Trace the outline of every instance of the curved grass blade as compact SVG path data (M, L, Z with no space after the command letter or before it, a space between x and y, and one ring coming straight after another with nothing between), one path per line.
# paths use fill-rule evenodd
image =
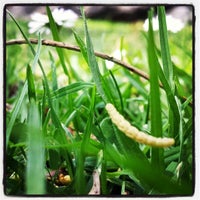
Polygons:
M154 36L153 32L152 23L153 10L150 10L148 14L149 22L148 41L148 45L147 49L148 53L148 60L150 71L150 102L151 122L151 132L153 136L158 137L162 137L162 130L161 111L160 94L159 87L158 74L159 64L158 59L156 55L155 48ZM163 166L163 149L160 149L152 148L152 163L153 165L159 167L157 168L162 168Z
M77 82L72 84L71 84L67 86L66 86L54 91L54 92L51 96L52 99L56 99L72 93L74 93L83 89L90 88L94 86L95 85L91 83L81 82Z

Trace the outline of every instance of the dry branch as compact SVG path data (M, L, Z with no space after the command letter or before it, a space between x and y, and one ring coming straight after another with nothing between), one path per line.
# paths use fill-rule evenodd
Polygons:
M140 76L147 80L149 80L149 75L141 70L125 62L108 55L100 52L95 52L95 54L96 56L106 60L110 61L119 65ZM42 45L54 47L57 47L66 49L78 52L80 52L80 48L79 47L68 44L61 42L51 40L47 40L46 39L42 40ZM22 39L14 39L12 40L6 41L6 45L16 45L27 44L26 40ZM38 44L38 40L36 39L31 38L30 40L29 38L30 43L34 44ZM186 98L185 97L181 97L185 102ZM160 86L162 89L162 85L160 82ZM192 106L192 102L190 102L190 106Z
M95 54L96 56L101 58L115 63L137 74L147 80L149 80L149 75L133 66L126 63L125 62L108 55L100 52L95 52ZM68 44L61 42L60 42L49 40L44 39L43 41L42 39L42 45L56 47L62 48L74 51L80 52L80 48L79 47ZM13 39L15 40L6 41L6 45L27 44L26 40L20 39ZM33 44L37 44L38 42L38 40L36 39L30 39L29 41Z

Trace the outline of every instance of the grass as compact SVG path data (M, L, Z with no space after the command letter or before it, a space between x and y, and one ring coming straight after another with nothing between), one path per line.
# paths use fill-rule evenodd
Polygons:
M137 75L115 64L112 69L108 69L108 63L103 59L97 58L94 53L98 40L93 39L96 33L89 28L96 24L86 19L83 11L79 26L72 31L73 40L81 49L80 53L57 48L42 46L41 42L42 38L38 35L38 44L35 46L29 42L27 31L8 11L8 15L13 19L6 26L6 36L8 40L13 36L8 35L13 22L18 29L18 33L10 32L15 37L20 34L27 41L27 45L20 47L15 45L6 47L6 102L13 108L6 111L6 119L4 191L6 195L55 195L59 196L88 195L95 181L93 173L98 173L100 195L120 195L124 194L136 196L179 195L192 195L194 191L193 184L194 180L193 165L193 131L192 80L191 67L192 59L191 46L192 42L188 43L188 38L192 36L187 27L182 33L187 35L181 37L186 39L182 43L185 47L177 56L180 60L179 64L183 63L186 55L190 67L184 69L172 60L173 49L180 49L180 44L171 45L170 41L174 41L177 35L167 34L165 19L165 7L158 7L159 25L159 32L153 32L151 21L154 10L149 10L149 31L140 35L143 39L141 43L129 46L125 41L126 37L120 39L120 52L124 49L129 53L122 57L129 63L137 66L150 74L149 82L141 78ZM156 137L173 137L176 145L166 148L157 148L138 143L128 137L113 124L105 108L106 103L112 103L123 116L134 126L140 130ZM64 36L57 30L49 6L46 9L50 24L51 35L54 40L61 41ZM105 42L106 49L115 39L115 33L112 39L108 38L109 45ZM23 65L26 73L16 76ZM100 22L101 26L110 26L109 22ZM142 46L140 50L136 50L131 54L130 49L136 48ZM65 84L59 83L63 75L65 79ZM15 86L17 87L12 94L10 89ZM19 57L26 51L25 55L20 61ZM139 63L132 56L142 60ZM13 54L15 48L18 54ZM42 72L38 76L38 71Z

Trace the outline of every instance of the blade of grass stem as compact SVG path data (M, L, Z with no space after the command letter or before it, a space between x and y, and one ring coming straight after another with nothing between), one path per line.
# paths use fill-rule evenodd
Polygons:
M11 132L16 119L21 107L26 94L27 94L27 92L28 84L26 80L25 83L23 87L21 93L20 91L19 97L18 97L15 105L12 112L11 117L6 129L6 147L7 149L8 145L10 138Z
M87 25L87 23L84 12L82 6L81 8L81 12L84 22L85 33L86 39L86 46L87 50L88 64L91 70L94 82L95 82L97 89L97 90L101 96L103 100L107 103L108 101L108 99L103 89L102 82L102 77L100 72L99 69L95 54L94 53L92 42L90 37Z
M28 93L29 101L31 100L29 99L34 99L36 102L36 95L35 86L34 79L30 65L28 65L27 70L27 74L28 88Z
M168 33L167 29L166 20L165 10L164 6L158 6L157 8L158 12L159 30L160 39L161 51L162 60L163 64L163 68L164 76L166 77L166 81L167 81L171 89L172 94L174 94L175 85L174 82L174 77L173 66L171 60L170 51L168 41ZM169 102L169 124L171 124L171 126L169 128L169 132L173 134L173 136L175 132L179 132L177 128L177 126L175 126L174 121L176 121L175 117L178 115L177 111L172 111L173 108Z
M73 32L74 36L76 41L80 48L80 50L86 62L88 63L88 60L87 49L84 42L83 41L78 34L74 31Z
M57 76L55 62L53 57L50 51L49 50L49 55L51 62L52 77L52 87L53 91L57 90L58 88Z
M119 87L115 78L111 70L109 70L109 72L114 82L115 86L117 90L117 92L119 96L121 107L122 111L124 108L123 101L121 93Z
M43 135L41 129L41 121L39 112L38 107L34 100L32 99L31 98L30 104L28 120L28 147L27 158L26 179L26 193L35 195L40 194L40 195L45 193L45 175L44 171L45 165L45 154L44 149L45 151Z
M152 23L153 9L148 12L149 23L148 40L148 49L147 47L148 55L148 60L150 71L150 102L151 122L151 132L153 136L158 137L162 137L162 129L161 112L160 93L159 89L158 68L159 65L155 50L154 34L153 33ZM152 164L157 167L161 169L163 166L163 149L152 148Z
M94 114L95 96L95 91L96 91L95 87L93 87L91 103L90 106L90 110L88 118L86 125L86 127L83 135L83 139L81 144L81 148L77 150L77 159L78 159L76 177L76 188L77 194L85 194L86 190L86 180L84 176L83 178L84 170L84 166L85 158L89 143L91 132L92 132L91 129L93 121Z
M171 60L170 51L168 41L168 33L167 29L166 20L165 10L164 6L158 6L157 11L158 9L158 13L159 29L160 41L161 49L161 53L163 65L163 70L167 80L168 80L169 84L172 89L172 91L174 91L174 87L173 72L173 68Z
M59 37L57 26L52 15L50 8L47 5L46 10L47 14L49 19L50 29L52 33L53 37L53 39L57 41L61 41ZM64 54L61 48L56 48L56 50L60 59L61 64L63 68L64 73L68 76L69 80L70 80L69 72L68 71L65 63L65 59Z
M91 133L91 129L93 121L94 114L95 98L96 87L93 87L92 94L92 96L90 106L90 110L89 114L88 119L84 133L84 135L82 143L82 150L84 153L84 149L87 149L87 146L89 142Z
M104 195L108 194L107 185L107 157L105 152L103 150L103 157L101 165L101 172L100 176L101 190L101 194Z
M52 82L52 86L53 94L58 88L57 76L55 62L52 55L50 51L49 50L49 55L51 62L51 66ZM57 101L54 101L53 104L54 107L56 112L58 113L59 107L59 105Z

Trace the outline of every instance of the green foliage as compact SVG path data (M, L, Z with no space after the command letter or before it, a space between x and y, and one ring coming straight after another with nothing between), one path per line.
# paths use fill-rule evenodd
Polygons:
M141 55L147 55L138 66L145 70L149 68L150 79L148 83L128 70L115 65L108 71L108 64L102 60L97 59L94 52L96 41L93 30L90 26L95 23L87 20L81 7L82 17L79 24L83 28L77 27L73 31L74 41L82 49L79 54L59 48L54 49L41 46L42 39L40 34L36 48L29 42L28 35L24 27L8 12L27 44L26 50L23 46L18 53L25 51L29 57L21 62L17 59L19 55L13 55L9 46L6 47L6 74L7 78L6 85L6 102L14 108L6 111L6 139L4 190L6 195L49 195L55 196L88 195L94 183L94 173L96 173L99 180L100 195L121 195L126 193L137 196L152 195L192 195L194 190L193 185L193 135L192 78L188 71L174 63L171 57L173 50L170 42L176 35L167 34L164 7L158 7L159 34L153 31L151 22L154 10L149 10L149 30L147 35L144 33L148 47L141 50ZM105 109L105 104L111 102L117 109L129 122L140 130L157 137L174 137L176 142L174 146L160 149L140 144L129 138L112 123ZM53 40L62 41L63 34L57 28L49 6L46 9L50 24ZM22 80L16 75L22 62L27 68ZM134 48L138 46L125 45L125 36L120 41L120 51L121 57L123 49ZM189 50L182 50L180 60L184 60L187 53L189 64L192 54ZM9 91L13 83L22 81L18 86L17 92L12 95ZM129 54L122 57L132 64L133 60ZM63 74L67 80L64 84L60 83ZM191 34L186 27L187 41ZM157 44L160 38L160 48ZM15 74L15 77L10 77L10 74ZM82 76L87 73L87 78ZM17 45L12 48L19 48ZM109 25L105 21L105 26Z
M149 22L148 43L148 49L147 47L148 55L148 61L150 70L150 106L151 126L151 134L154 136L158 137L162 137L163 136L162 131L161 110L160 95L158 77L158 72L159 66L158 59L156 55L155 46L152 23L153 11L151 11L153 10L149 11ZM161 170L163 167L163 150L161 149L154 149L153 147L152 152L152 164L156 167L160 168Z

